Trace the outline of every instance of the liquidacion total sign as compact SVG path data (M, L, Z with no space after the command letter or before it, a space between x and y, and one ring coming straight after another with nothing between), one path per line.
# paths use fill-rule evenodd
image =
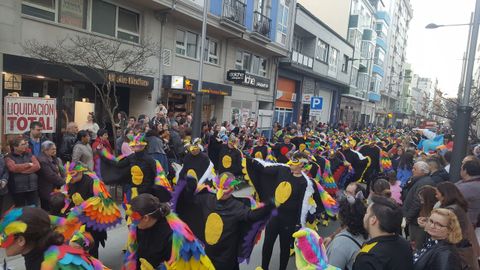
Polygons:
M56 126L56 99L48 98L20 97L10 97L6 96L4 104L5 115L4 120L4 128L5 134L21 134L29 130L30 123L37 120L43 124L43 133L54 133Z

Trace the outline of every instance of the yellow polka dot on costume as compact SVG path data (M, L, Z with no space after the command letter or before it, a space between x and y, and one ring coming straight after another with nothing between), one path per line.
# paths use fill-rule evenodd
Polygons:
M223 226L224 226L222 218L216 213L211 213L208 217L205 226L205 241L210 245L215 245L220 239L223 232Z
M299 151L304 151L306 148L306 144L303 144L303 143L299 145Z
M227 169L231 167L232 165L232 158L229 156L227 155L222 158L222 163L223 167Z
M187 172L187 176L193 177L194 178L198 180L197 174L196 174L195 170L191 169L190 168Z
M132 183L136 185L138 185L142 184L144 176L143 172L139 166L135 165L131 167Z
M275 199L277 203L282 204L286 202L290 197L292 192L292 187L290 183L286 181L282 181L277 187L275 191Z
M84 201L84 200L81 195L81 194L77 192L72 195L72 200L76 206L77 206L83 203Z
M263 159L263 156L261 152L259 151L255 153L255 158Z

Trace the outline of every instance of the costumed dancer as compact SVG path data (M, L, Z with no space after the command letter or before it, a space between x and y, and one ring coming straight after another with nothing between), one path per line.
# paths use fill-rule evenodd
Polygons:
M193 234L187 225L172 212L171 213L168 204L160 203L159 199L150 194L141 194L132 200L131 205L131 209L129 215L132 220L132 224L130 225L127 246L127 251L125 254L123 270L152 270L156 269L177 270L211 270L215 269L210 260L207 256L201 243Z
M237 147L238 142L238 138L232 134L228 139L227 144L222 145L219 154L218 173L220 174L224 172L229 172L237 176L243 176L242 169L243 169L242 164L243 155L241 151Z
M247 166L248 176L255 187L257 193L262 201L267 201L274 197L275 204L278 206L278 215L271 218L266 227L264 242L262 250L262 265L263 269L268 269L275 241L278 236L280 237L280 270L286 269L290 254L290 248L293 242L292 234L299 228L307 226L307 220L309 215L319 216L324 209L318 193L315 193L314 181L311 180L303 170L304 166L309 162L308 157L304 152L295 152L287 165L278 163L276 164L269 164L257 159L247 159Z
M254 147L250 149L249 153L251 157L260 159L271 162L276 162L276 160L274 156L273 155L271 147L267 144L266 143L266 138L262 136L258 138L258 139L255 146Z
M177 181L186 177L187 175L196 179L200 184L204 182L208 179L212 179L214 175L214 164L210 160L207 154L203 152L204 149L200 138L195 138L191 144L184 145L188 152L185 157L183 162L183 166L176 177Z
M73 163L67 163L65 169L67 176L65 189L71 201L69 208L72 215L80 220L87 227L87 231L93 235L95 243L90 250L90 254L95 257L98 257L98 250L100 243L104 248L107 237L107 230L121 223L122 217L121 213L118 207L111 197L104 183L98 177L95 173L90 171L81 165L77 165Z
M166 177L166 174L159 161L154 160L150 155L148 155L145 149L147 145L144 134L140 134L128 137L130 138L129 146L133 149L134 153L126 157L122 156L116 157L104 150L101 153L102 161L101 166L101 170L104 181L109 184L116 183L123 184L124 194L123 193L124 203L124 207L127 211L131 200L139 194L148 193L157 196L161 202L168 202L171 198L171 194L172 188L170 183Z
M43 209L30 207L12 209L5 215L0 223L0 247L5 249L7 256L23 255L25 262L25 269L32 270L76 269L81 270L101 270L108 269L98 260L90 256L84 249L64 244L64 239L62 235L54 231L52 228L48 214ZM3 266L7 269L7 265Z
M323 243L323 239L319 236L317 232L311 229L307 228L303 228L293 234L293 236L295 239L294 248L295 252L296 264L297 269L302 270L314 269L327 270L339 270L341 269L334 266L328 264L328 260L325 247Z
M295 144L291 143L292 137L291 135L285 135L283 139L283 142L277 142L277 143L273 145L272 149L274 152L276 159L279 163L283 163L285 164L289 161L288 154L296 149Z
M207 254L212 261L216 269L229 270L239 269L239 262L248 261L253 248L259 234L264 227L274 207L273 203L267 203L265 206L261 205L257 206L254 200L246 200L235 198L232 194L234 190L234 186L240 183L232 173L224 173L213 179L213 189L205 185L203 189L199 187L200 192L196 193L197 188L197 184L195 180L191 178L182 179L179 181L186 181L185 188L179 193L175 193L174 198L178 196L178 200L174 204L178 210L183 203L183 209L187 208L187 205L195 210L195 215L197 223L189 225L197 237L205 243L205 250ZM181 218L184 219L185 214L177 210ZM187 220L193 220L191 217Z
M367 169L363 178L367 181L373 179L382 173L387 173L393 169L392 164L387 152L382 149L379 145L377 145L373 139L371 140L368 138L364 140L364 145L358 148L358 152L364 156L369 157L371 161L371 165Z
M341 151L347 161L352 165L354 172L353 176L349 179L344 184L345 188L349 183L354 182L360 182L365 180L364 176L371 163L370 157L365 157L360 153L352 149L356 146L356 142L352 139L347 139L341 143L342 149Z

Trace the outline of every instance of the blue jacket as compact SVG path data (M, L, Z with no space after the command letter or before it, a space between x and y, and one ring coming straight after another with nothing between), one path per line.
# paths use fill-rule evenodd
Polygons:
M397 181L398 179L401 183L401 187L404 187L408 180L412 175L412 171L411 169L407 169L397 168Z

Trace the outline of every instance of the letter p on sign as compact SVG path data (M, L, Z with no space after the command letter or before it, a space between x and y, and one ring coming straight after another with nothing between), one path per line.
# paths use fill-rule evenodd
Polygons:
M323 108L323 97L311 97L310 109L313 110L322 110Z

